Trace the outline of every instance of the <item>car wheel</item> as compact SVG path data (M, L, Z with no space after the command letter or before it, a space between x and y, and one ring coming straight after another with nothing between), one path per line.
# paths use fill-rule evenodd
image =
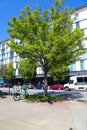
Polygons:
M68 91L69 91L69 87L65 87L65 90Z

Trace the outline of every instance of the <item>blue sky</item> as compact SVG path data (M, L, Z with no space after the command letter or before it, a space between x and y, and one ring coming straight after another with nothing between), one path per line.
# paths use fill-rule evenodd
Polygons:
M18 16L21 12L21 10L25 8L26 5L29 5L31 9L31 12L37 5L41 6L41 9L46 9L50 8L52 4L54 1L55 0L0 0L0 42L2 42L9 38L9 35L6 30L7 30L8 26L7 22L10 20L11 20L12 16ZM71 8L77 8L86 4L87 4L87 0L66 0L66 5L70 7Z

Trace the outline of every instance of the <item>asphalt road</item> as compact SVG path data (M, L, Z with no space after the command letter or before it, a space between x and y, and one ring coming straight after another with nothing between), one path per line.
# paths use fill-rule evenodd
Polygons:
M87 91L82 91L84 90L80 91L82 90L78 91L72 91L58 90L48 90L48 94L54 96L59 96L69 100L76 100L83 101L87 101ZM44 90L34 89L28 89L28 93L31 94L43 94ZM1 89L4 93L5 92L9 93L9 90L12 95L14 92L13 88L10 88L10 91L9 88L0 88L0 91Z

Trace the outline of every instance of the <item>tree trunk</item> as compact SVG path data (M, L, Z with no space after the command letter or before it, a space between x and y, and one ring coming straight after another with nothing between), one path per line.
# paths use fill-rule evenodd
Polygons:
M44 95L46 96L48 92L48 87L47 76L47 72L44 72Z

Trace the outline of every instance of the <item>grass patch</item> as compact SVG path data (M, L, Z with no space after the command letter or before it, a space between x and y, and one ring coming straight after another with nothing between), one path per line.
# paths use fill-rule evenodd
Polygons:
M47 102L51 103L55 102L64 101L64 99L60 97L53 96L49 96L39 95L28 95L30 96L26 97L27 100L33 102Z

